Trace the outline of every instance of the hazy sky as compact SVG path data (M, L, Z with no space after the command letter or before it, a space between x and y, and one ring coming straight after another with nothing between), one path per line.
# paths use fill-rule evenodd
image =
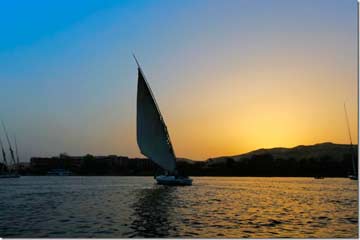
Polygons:
M0 1L0 118L4 120L10 133L17 135L21 160L28 161L31 156L52 156L64 152L73 155L91 154L102 155L114 154L133 156L141 156L136 143L136 94L137 74L136 65L131 54L136 54L155 95L161 111L166 121L177 156L198 159L203 159L223 155L234 155L256 149L281 146L285 147L329 141L339 143L349 143L342 103L347 102L353 139L357 143L357 14L356 0L320 0L298 1L284 0L188 1L184 0L130 1L81 0L73 1L33 1Z

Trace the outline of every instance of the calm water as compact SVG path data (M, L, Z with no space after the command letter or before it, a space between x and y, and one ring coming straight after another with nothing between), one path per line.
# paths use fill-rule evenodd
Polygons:
M100 238L123 237L205 237L219 238L228 237L244 238L305 237L357 237L358 221L357 182L346 179L327 179L317 180L309 178L231 178L209 177L194 178L194 185L190 187L168 187L155 185L152 177L22 177L18 179L0 179L0 237L96 237Z

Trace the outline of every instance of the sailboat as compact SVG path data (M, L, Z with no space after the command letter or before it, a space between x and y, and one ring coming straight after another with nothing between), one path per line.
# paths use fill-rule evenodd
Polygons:
M158 184L163 185L192 185L192 179L179 175L176 166L176 157L174 151L167 128L158 106L151 90L146 80L138 61L134 55L135 60L138 68L137 104L137 143L142 154L146 156L162 168L165 173L154 177Z
M348 176L349 179L354 180L358 180L358 176L357 174L355 160L355 156L352 142L351 133L350 129L348 116L345 103L344 104L344 108L346 120L348 132L349 137L350 141L350 145L351 151L352 161L353 173L349 175Z
M19 178L20 176L17 172L17 167L16 161L14 156L14 152L11 145L8 135L7 131L3 122L1 122L2 124L3 129L5 133L6 137L9 147L9 149L13 165L13 171L9 170L7 174L0 175L0 178ZM2 148L3 154L3 156L5 156L4 151Z

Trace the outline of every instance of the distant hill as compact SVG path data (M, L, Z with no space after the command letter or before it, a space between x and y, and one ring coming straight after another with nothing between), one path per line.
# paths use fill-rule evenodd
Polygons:
M339 162L343 160L343 156L351 153L351 149L349 144L337 144L328 142L311 145L301 145L291 148L282 148L282 147L266 149L260 149L246 153L238 155L230 156L225 156L213 158L207 160L207 165L217 164L224 163L227 159L231 158L236 162L240 162L245 159L251 159L255 155L259 155L270 154L276 159L292 159L296 160L305 159L318 159L322 157L331 156L331 160L332 159ZM358 145L353 145L355 151L357 152Z
M177 160L176 158L177 162L184 162L190 164L195 164L193 163L197 162L199 161L189 159L187 158L177 158Z

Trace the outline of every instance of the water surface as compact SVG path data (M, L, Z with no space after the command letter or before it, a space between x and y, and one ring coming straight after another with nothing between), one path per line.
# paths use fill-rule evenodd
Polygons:
M18 179L0 179L0 237L83 237L111 238L132 237L186 237L219 238L231 237L236 238L272 238L283 237L330 238L339 237L354 238L358 236L358 214L357 181L330 178L318 180L310 178L252 178L206 177L194 178L194 185L189 187L169 187L155 185L152 177L58 177L22 177Z

